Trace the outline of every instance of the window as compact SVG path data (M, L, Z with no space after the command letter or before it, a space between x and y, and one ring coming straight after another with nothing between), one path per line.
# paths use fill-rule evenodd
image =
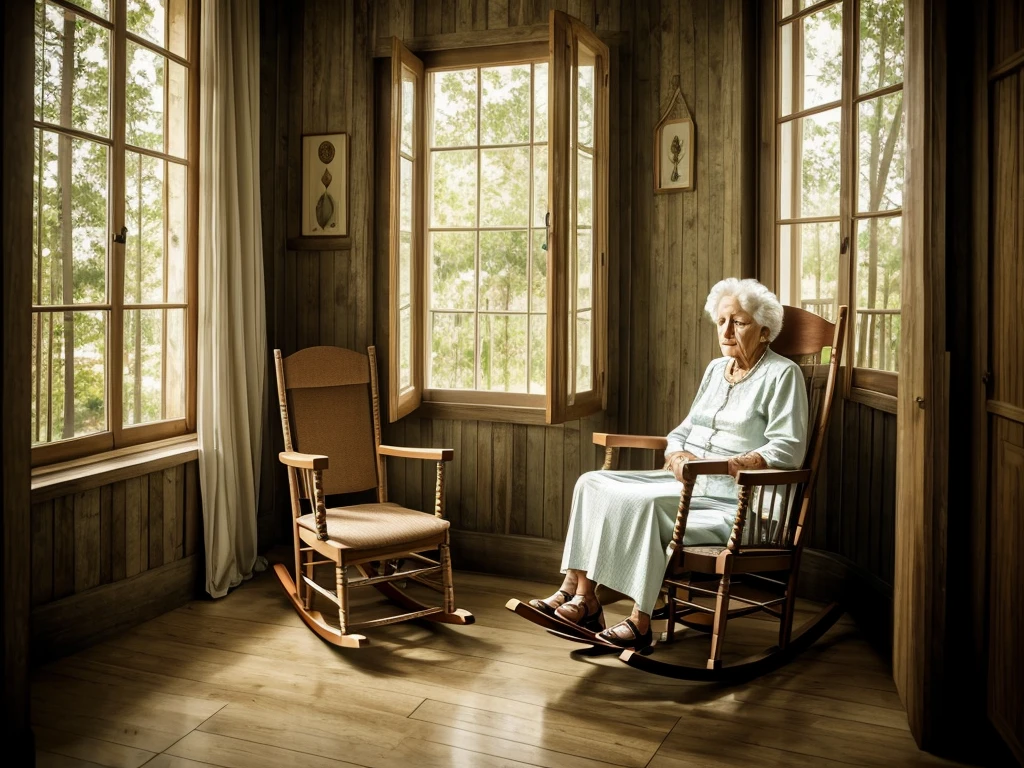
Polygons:
M507 409L534 408L551 424L592 413L603 406L604 387L607 239L607 48L573 18L555 12L550 35L566 45L530 44L447 53L420 60L393 41L391 158L390 420L409 414L423 400Z
M34 465L67 459L183 433L194 428L195 289L194 248L195 164L195 4L184 0L36 0L34 220L32 299L32 437Z
M779 295L784 303L799 305L833 320L837 304L849 304L852 313L853 385L895 394L900 328L902 246L904 17L903 0L847 0L808 4L798 0L778 0L776 51L777 199L775 223Z

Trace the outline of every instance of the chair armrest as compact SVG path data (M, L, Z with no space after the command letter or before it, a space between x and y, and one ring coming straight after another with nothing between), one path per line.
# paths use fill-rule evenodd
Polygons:
M667 438L663 436L652 436L630 435L607 433L593 433L593 444L611 448L636 448L658 450L665 450L667 446Z
M741 486L764 486L787 485L802 483L809 481L811 469L785 470L763 469L765 470L745 470L738 473L736 477L737 484Z
M454 456L454 450L450 448L413 448L384 445L378 446L378 454L386 456L415 459L439 462L441 461L446 462L453 460Z
M698 459L687 461L683 466L683 473L684 479L693 480L700 475L729 475L729 465L728 460L714 459Z
M284 451L279 454L279 460L285 465L300 469L315 470L327 470L329 461L328 456L302 453L291 451Z

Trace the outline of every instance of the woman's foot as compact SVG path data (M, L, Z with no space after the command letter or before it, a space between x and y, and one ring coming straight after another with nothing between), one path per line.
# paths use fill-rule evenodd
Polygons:
M641 631L637 623L630 617L621 622L600 632L597 637L604 642L625 649L631 649L642 653L650 649L653 644L653 634L648 621L645 631Z
M532 607L548 615L554 615L558 608L572 599L574 595L560 588L552 595L546 598L538 598L529 600L528 604Z
M594 593L584 595L578 594L569 601L558 607L555 612L556 616L564 620L577 625L592 632L597 632L606 627L602 607Z

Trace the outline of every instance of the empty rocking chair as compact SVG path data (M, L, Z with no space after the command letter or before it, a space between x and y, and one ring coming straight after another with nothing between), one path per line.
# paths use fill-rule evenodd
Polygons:
M339 646L356 648L367 643L366 637L352 631L418 618L453 624L472 624L473 614L455 607L449 547L449 522L443 518L444 463L454 458L452 449L392 447L380 444L380 415L374 346L368 347L368 356L342 348L325 346L306 348L285 358L275 349L276 374L285 448L279 458L287 467L293 523L294 578L285 564L277 564L274 570L300 616L322 639ZM388 502L384 455L437 462L435 507L432 514L409 509ZM354 623L349 616L349 589L370 585L405 610L401 614ZM394 582L410 580L441 592L442 605L430 607L418 602ZM326 496L376 490L377 502L327 509ZM312 607L315 592L339 606L339 623L336 628ZM323 586L313 577L316 567L333 565L335 590ZM349 581L348 567L354 566L362 577ZM303 512L299 498L309 499L312 512ZM439 563L421 554L438 549ZM397 563L411 560L413 567L400 572ZM440 574L440 586L428 578Z

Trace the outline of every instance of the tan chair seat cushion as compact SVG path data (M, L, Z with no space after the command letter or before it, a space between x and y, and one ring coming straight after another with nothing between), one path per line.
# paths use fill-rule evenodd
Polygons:
M408 509L391 503L379 504L365 504L326 509L326 517L328 537L343 548L357 550L386 548L423 540L435 536L441 539L449 527L449 522L432 514ZM315 519L313 513L298 517L298 525L316 533Z

